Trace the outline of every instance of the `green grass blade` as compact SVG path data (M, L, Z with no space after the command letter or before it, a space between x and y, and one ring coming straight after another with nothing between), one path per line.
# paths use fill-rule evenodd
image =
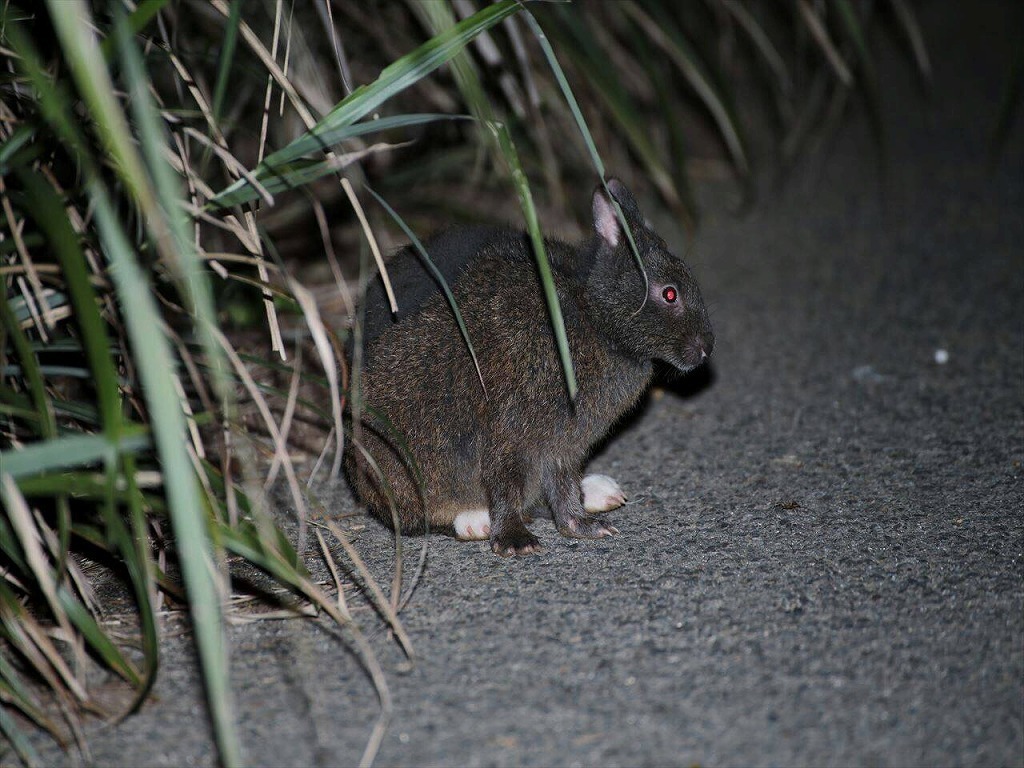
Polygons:
M24 764L31 767L41 764L38 755L27 736L18 726L5 707L0 707L0 731L12 746L20 759Z
M67 401L59 401L54 403L54 410L57 415L70 417L87 426L93 426L98 427L100 424L100 419L98 411L95 407L88 403Z
M376 81L357 89L326 116L321 128L301 137L286 148L300 156L322 148L320 130L352 124L369 114L389 99L407 88L453 58L474 37L521 9L520 4L514 0L503 0L489 6L428 41L409 54L400 58L384 69Z
M177 279L210 368L213 387L225 404L225 410L230 412L231 392L226 361L212 330L218 325L210 281L187 230L187 219L183 212L180 180L163 155L169 142L156 107L150 94L150 82L134 40L129 36L126 21L121 17L115 29L119 52L131 95L132 108L140 129L140 142L153 182L153 192L141 177L137 183L142 196L136 195L137 201L148 218L147 225L151 237L158 246L167 231L170 241L164 255ZM124 148L124 154L132 154L129 148ZM126 138L118 135L118 142Z
M212 102L213 123L219 124L222 111L237 42L241 16L242 0L232 0L228 19L219 56L217 76Z
M274 547L268 549L268 543L257 526L249 521L242 521L238 526L230 527L218 522L217 535L223 542L226 549L268 572L284 583L302 593L308 590L308 573L294 549L284 536L280 534L273 539Z
M516 0L503 0L485 8L446 31L432 38L415 50L397 60L384 69L376 80L355 90L322 119L317 125L282 149L269 155L253 172L260 181L272 175L274 168L314 152L320 152L339 141L344 129L372 112L389 99L417 82L454 57L474 37L522 8ZM244 179L240 179L217 195L209 204L215 208L224 206L223 199L250 184Z
M676 188L680 195L684 214L682 224L689 233L696 231L699 219L699 212L688 168L687 147L689 142L685 132L685 127L689 121L678 101L678 89L659 52L651 47L644 45L636 49L637 62L644 70L662 111L669 168Z
M630 227L619 204L612 195L607 185L605 167L578 103L565 75L549 42L541 27L532 14L527 11L524 12L527 23L541 47L571 112L584 140L588 153L601 181L608 199L612 201L619 221L626 235L635 261L644 277L646 287L647 278L646 271Z
M591 33L584 29L578 18L564 12L562 18L567 34L564 45L592 85L594 93L603 101L624 133L626 138L643 165L648 177L668 203L674 206L681 204L672 179L650 137L649 127L639 116L643 113L630 98L619 77L618 73L611 65L606 54L595 44Z
M670 23L663 13L656 19L646 13L637 5L631 3L625 6L626 11L652 41L662 48L689 83L712 117L731 157L735 166L742 176L747 177L751 171L746 144L734 111L720 86L716 86L696 52L675 25ZM656 6L651 11L658 12Z
M18 357L35 411L38 415L39 433L42 437L51 438L57 435L56 419L53 404L47 392L44 378L40 370L38 361L9 304L5 280L0 280L0 321L10 336L15 351Z
M43 474L24 475L18 479L18 487L26 497L47 497L68 494L79 500L102 500L107 492L105 476L97 472L56 469ZM162 516L166 512L167 506L162 497L150 494L145 496L146 506L156 514ZM115 486L115 498L120 503L129 503L128 493L127 489ZM100 546L105 549L109 549L109 543L105 535Z
M722 4L724 8L736 21L739 27L746 35L753 47L772 74L772 79L779 91L788 96L794 89L793 79L782 55L779 51L770 34L761 23L757 21L749 9L739 3L727 2Z
M160 10L167 5L168 0L142 0L127 17L128 26L132 35L137 34L147 27ZM115 40L109 36L101 42L101 50L105 59L110 60L114 50Z
M23 573L28 572L28 565L23 556L22 550L16 539L14 530L8 522L7 517L0 517L0 551L8 556L17 570ZM12 605L5 605L0 602L0 607L9 612L15 607ZM0 610L0 616L4 615Z
M48 365L40 365L39 368L40 373L46 376L53 377L76 378L85 380L91 379L92 375L91 371L87 368L76 366ZM22 372L21 365L7 365L0 369L0 376L20 377Z
M12 162L23 148L30 146L36 134L35 127L28 124L24 124L16 128L0 146L0 175L5 175L12 170Z
M154 215L154 200L143 165L135 147L124 112L115 97L115 88L93 32L93 22L88 5L82 0L46 0L49 12L70 72L87 106L101 140L112 158L118 175L126 184L147 215Z
M30 689L26 686L5 654L0 654L0 700L15 707L35 723L46 730L57 739L60 740L59 732L55 724L49 719L30 693ZM22 608L20 604L16 606L5 604L0 607L0 613L6 617L17 614ZM0 602L15 598L10 592L4 592L0 597Z
M427 250L405 222L384 199L373 190L367 187L368 191L399 225L414 246L436 282L442 290L452 310L455 319L472 359L482 386L486 395L486 387L476 354L460 310L448 284L429 256Z
M97 298L91 284L77 237L66 217L62 202L53 190L32 172L18 168L19 175L25 187L28 206L37 222L41 225L50 251L56 255L62 266L64 280L69 290L99 404L108 447L102 456L108 472L108 485L113 484L116 453L109 444L117 441L121 434L120 385L111 356L110 342L97 307ZM70 507L65 495L56 498L59 549L55 572L63 574L70 533ZM114 518L113 499L108 494L105 510L108 518ZM41 369L30 374L30 381L45 372ZM19 328L15 330L16 342L23 337ZM31 363L29 370L34 366L34 356L25 360ZM49 424L49 432L53 435L53 425ZM56 460L60 467L61 456L57 455Z
M100 314L96 295L91 283L86 260L79 244L79 240L68 219L62 202L50 186L38 175L26 169L18 174L26 192L29 209L46 236L48 244L60 263L79 327L83 346L92 372L101 417L108 437L112 439L119 435L121 423L121 400L117 374L110 353L111 346L106 324Z
M19 407L18 405L13 405L6 403L0 403L0 414L17 419L33 421L38 421L40 417L38 413L30 408ZM0 392L0 399L6 399L6 388L0 388L5 391Z
M932 69L923 33L914 13L905 0L889 0L900 27L908 40L920 74L926 84L930 84L932 77Z
M51 77L42 63L38 53L31 41L19 24L10 23L5 30L6 38L18 55L17 63L19 68L31 84L35 92L35 103L44 117L66 146L79 161L88 164L90 156L86 148L86 144L76 122L71 117L68 105L74 103L63 82L55 82Z
M113 461L118 453L138 453L151 447L152 441L147 431L138 426L124 429L121 435L113 439L103 434L89 434L73 435L34 443L22 449L0 452L0 463L4 471L16 479L44 473L60 468L71 468L90 464L100 461Z
M465 50L459 50L448 63L460 93L480 126L496 119L490 101L481 82L479 74L473 60ZM449 3L433 2L424 3L414 0L408 4L414 12L421 17L434 35L442 34L456 26L456 18ZM491 135L484 130L483 134L487 139Z
M88 644L91 649L103 660L104 664L121 676L130 684L136 687L142 682L138 673L118 649L77 598L64 587L59 587L57 591L58 600L68 618Z
M299 188L338 169L327 160L307 158L275 159L275 155L271 155L254 171L254 176L271 195L285 190ZM382 131L442 121L473 120L469 115L424 114L403 114L385 117L349 126L343 126L324 134L324 145L330 146L345 140ZM211 209L230 207L255 200L261 196L252 185L242 179L219 194L206 205Z
M592 135L582 114L581 110L563 69L559 63L556 55L544 31L531 12L523 11L523 17L541 48L578 128L582 136L590 158L599 177L603 179L606 175L606 171Z
M124 475L128 484L126 491L128 498L130 540L135 546L134 557L126 558L139 614L143 660L142 678L137 687L135 699L125 711L125 715L135 712L147 697L155 682L159 664L158 630L153 597L156 593L155 565L152 560L151 545L145 511L144 498L135 481L135 463L133 455L125 455L124 460Z
M84 91L105 141L116 146L112 153L123 160L115 166L133 192L155 241L167 250L166 222L169 221L178 246L168 260L182 287L190 312L196 320L200 337L212 374L213 385L228 409L230 401L230 391L223 356L209 329L216 318L207 280L184 231L177 201L167 201L172 195L173 180L168 180L165 161L160 157L152 136L155 132L150 125L149 151L151 157L159 157L154 163L165 210L160 212L117 102L112 100L109 75L102 61L96 58L87 28L75 26L73 19L64 18L64 14L85 18L88 14L79 1L72 8L55 10L63 25L59 29L62 42L69 50L68 58L79 63L87 75L72 67ZM74 103L61 84L53 82L43 67L30 41L15 24L6 31L20 56L21 67L34 87L41 110L49 123L74 153L88 178L99 178L100 172L93 160L69 105ZM153 111L147 89L141 83L137 57L131 55L132 46L122 41L121 50L128 49L127 65L141 103L136 109L144 113ZM96 82L109 84L108 92L96 88Z
M150 84L141 55L123 17L116 22L115 38L140 138L140 144L153 185L159 210L164 218L173 246L174 267L194 321L214 387L223 401L226 415L232 411L225 363L220 346L213 337L216 320L211 286L186 229L187 221L182 212L180 179L167 162L164 153L169 142L160 116L150 94ZM117 526L119 547L128 569L140 614L145 667L135 698L125 715L137 708L153 685L158 664L157 632L151 596L154 592L152 558L145 545L148 538L132 470L127 476L131 533L122 525ZM240 749L230 710L225 673L221 665L211 673L218 655L227 652L216 647L223 642L222 627L207 627L205 641L197 624L197 635L222 758L227 765L240 760ZM194 513L186 527L195 529L192 534L197 540L207 535ZM179 509L171 498L171 513L177 538ZM186 468L187 458L179 455L182 475L192 476L192 468ZM195 576L186 579L189 596L192 601ZM199 591L210 591L210 584L205 580ZM192 571L204 568L200 561ZM128 461L126 467L131 468L135 463Z
M11 298L11 305L14 312L19 323L24 322L32 316L27 303L22 295ZM58 291L46 295L40 303L45 305L51 310L59 309L67 304L68 297L64 294ZM36 241L36 245L43 245L45 242L41 236Z
M575 400L578 389L578 385L570 352L562 313L558 300L553 278L528 181L519 161L518 155L506 126L499 123L492 123L487 126L492 130L510 169L512 180L515 186L526 221L527 227L532 243L542 288L548 308L557 348L565 376L567 389L570 399Z
M63 574L55 569L28 504L13 478L8 473L0 471L0 499L6 511L7 521L14 533L28 569L22 576L38 590L49 610L45 620L55 622L66 636L71 636L73 632L67 616L59 602L57 591ZM58 670L60 678L74 693L79 700L84 700L85 694L81 679L76 677L63 660L51 650L46 655ZM8 627L19 629L24 628L24 616L17 627ZM0 579L0 586L6 587L5 580ZM2 599L0 605L8 601ZM43 671L36 665L38 671Z
M217 560L207 529L204 504L185 445L186 424L172 379L175 369L169 344L163 333L161 318L149 285L121 228L104 190L94 181L91 186L96 221L104 251L112 266L111 270L137 364L153 427L153 435L162 467L172 526L179 554L217 741L222 761L228 767L241 765L242 761L228 676L228 654L223 622L221 591L216 578Z
M224 400L230 391L223 356L209 329L215 314L207 280L185 233L178 199L172 190L175 184L159 148L158 129L153 129L153 108L134 47L123 30L120 34L120 50L135 98L136 115L144 121L145 145L157 183L157 191L153 189L120 106L113 96L114 88L105 64L97 52L88 7L80 0L48 0L58 36L74 77L105 146L115 161L114 167L141 209L148 231L178 281L190 312L193 316L213 373L213 385ZM76 151L87 177L96 179L99 175L68 107L73 102L60 85L52 82L43 69L33 49L17 28L8 31L23 57L23 67L36 89L40 104L48 121ZM123 19L119 28L125 29Z
M289 163L273 166L273 174L260 182L265 192L274 195L288 190L299 189L324 176L338 172L342 169L337 162L325 159L302 158ZM251 185L245 185L217 198L217 206L230 207L255 200L259 195Z

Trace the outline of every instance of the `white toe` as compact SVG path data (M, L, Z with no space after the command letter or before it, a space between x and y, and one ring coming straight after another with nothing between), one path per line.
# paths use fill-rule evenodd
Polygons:
M590 513L610 511L623 505L626 500L626 496L617 482L609 476L597 474L590 474L583 478L581 484L583 505L585 510Z
M490 521L488 509L478 509L476 510L467 510L459 513L454 520L454 526L457 538L461 540L487 540L490 532Z

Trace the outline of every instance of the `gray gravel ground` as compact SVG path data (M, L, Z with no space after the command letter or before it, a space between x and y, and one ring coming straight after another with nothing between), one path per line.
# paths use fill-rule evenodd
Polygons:
M882 58L892 165L882 194L865 125L843 132L825 164L763 197L753 213L739 219L712 205L691 258L711 305L718 338L712 376L655 392L636 419L596 457L593 468L619 477L632 502L610 516L622 535L596 544L559 538L547 520L536 523L547 550L538 557L504 561L481 545L430 537L427 569L403 618L418 657L410 666L374 618L361 614L390 681L396 712L379 754L378 765L1024 765L1024 609L1022 460L1024 456L1024 141L1018 128L996 173L986 171L986 151L1011 48L1024 40L1021 3L949 5L923 4L922 14L934 57L937 99L922 99L906 63ZM248 758L266 766L356 763L376 717L373 690L337 633L316 622L260 622L232 629L233 672ZM208 765L215 761L188 638L171 624L156 700L119 727L90 729L94 764ZM367 520L358 548L384 584L391 578L390 534ZM354 509L346 489L333 489L338 513ZM411 560L424 541L410 541Z

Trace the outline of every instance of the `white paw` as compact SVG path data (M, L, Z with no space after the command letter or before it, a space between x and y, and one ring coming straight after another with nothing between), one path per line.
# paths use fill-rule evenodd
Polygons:
M490 521L488 509L477 509L460 512L455 518L454 525L456 536L459 540L485 540L489 538L490 530Z
M610 511L623 505L626 500L626 496L616 481L609 476L597 474L591 474L584 477L581 482L583 508L588 512L593 513Z

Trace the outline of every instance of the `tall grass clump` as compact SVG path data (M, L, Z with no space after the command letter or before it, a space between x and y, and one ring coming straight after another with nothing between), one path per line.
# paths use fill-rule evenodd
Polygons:
M343 422L353 370L341 353L367 264L380 266L399 229L413 240L443 222L494 217L513 192L532 238L571 392L575 380L540 233L541 217L565 214L571 191L634 165L646 188L690 223L697 220L690 180L711 170L747 191L758 156L794 157L821 126L842 117L857 95L876 105L869 40L880 19L902 31L924 74L929 61L907 2L694 2L548 3L417 0L387 2L192 0L28 0L0 5L0 637L0 729L22 763L38 763L32 725L88 755L81 716L125 717L144 701L160 668L160 608L180 604L191 621L221 759L228 766L244 762L231 699L225 619L235 569L247 563L293 594L292 607L311 606L347 628L375 691L380 714L361 759L371 763L392 708L387 683L345 603L341 579L325 587L305 567L310 532L333 574L333 551L344 557L407 652L411 649L398 617L402 589L399 566L389 597L366 572L344 529L326 516L309 488L315 477L336 479L347 444ZM92 697L85 676L96 664L122 679L134 695L119 712L104 711ZM103 616L114 609L135 615L137 643L115 633ZM273 514L268 492L280 477L295 524ZM123 587L115 606L96 592L100 581Z

